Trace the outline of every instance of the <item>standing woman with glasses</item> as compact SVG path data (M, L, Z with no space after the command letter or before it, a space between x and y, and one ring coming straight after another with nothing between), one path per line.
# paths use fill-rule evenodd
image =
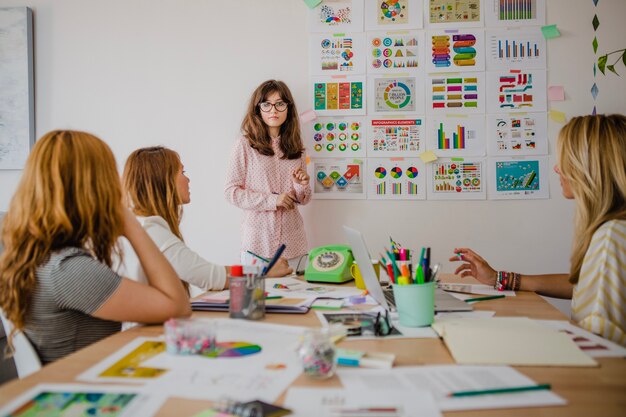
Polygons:
M297 206L307 204L312 196L305 162L304 147L302 142L297 110L290 90L283 81L269 80L264 82L253 92L241 128L243 136L236 141L230 158L225 187L225 198L232 204L244 210L242 225L242 264L252 264L252 253L269 260L281 244L287 245L284 254L293 266L307 251L307 242L303 221Z

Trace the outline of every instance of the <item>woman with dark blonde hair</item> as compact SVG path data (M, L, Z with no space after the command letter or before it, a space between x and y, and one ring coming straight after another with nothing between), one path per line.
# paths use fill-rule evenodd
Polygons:
M179 156L175 151L159 146L139 149L130 154L126 162L123 175L123 184L133 212L142 226L171 264L185 285L191 284L204 290L216 290L228 287L227 277L230 268L214 264L204 259L185 245L179 226L182 218L183 205L191 202L189 181ZM145 274L139 262L128 250L125 257L125 267L129 275L135 277L140 281L145 281ZM268 276L282 276L288 273L286 260L282 259L269 271Z
M456 248L451 261L465 261L455 272L464 276L472 276L484 283L493 285L497 288L533 291L548 296L572 299L572 319L582 327L613 341L626 346L626 117L622 115L576 116L561 129L557 144L559 162L554 171L559 175L563 194L566 199L573 199L576 203L574 240L569 274L527 275L494 270L484 259L468 248Z
M285 257L293 261L307 253L307 241L303 221L297 206L310 202L311 193L297 111L294 100L288 87L282 81L270 80L264 82L253 92L241 128L243 136L237 140L232 151L225 186L225 198L232 204L244 210L242 225L242 263L250 263L250 252L269 259L281 244L286 244Z
M121 187L114 157L109 147L97 137L84 132L62 130L50 132L37 141L29 157L21 180L2 225L2 242L5 249L0 258L0 306L18 330L23 330L36 349L43 363L51 362L120 330L122 321L160 323L172 317L190 316L191 312L186 293L174 270L123 203ZM122 277L110 269L119 236L126 237L139 257L146 273L147 286Z

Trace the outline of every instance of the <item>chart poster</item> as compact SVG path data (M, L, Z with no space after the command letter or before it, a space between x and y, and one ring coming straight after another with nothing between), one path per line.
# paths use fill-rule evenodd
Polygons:
M429 181L428 198L434 200L481 200L486 198L486 190L484 182L484 169L485 163L484 159L458 158L440 158L428 165L428 173Z
M391 32L369 32L367 42L367 70L368 74L396 74L399 72L415 73L421 71L424 40L423 34L416 31Z
M490 184L489 195L489 199L545 199L549 198L548 157L495 158L489 159Z
M332 76L330 77L312 77L313 108L317 115L322 116L365 115L366 111L364 98L365 94L365 76L354 76L350 77L342 76Z
M467 28L465 29L453 29L434 31L429 31L426 36L428 48L424 48L428 51L425 68L429 72L484 71L485 67L484 50L484 31L481 29Z
M481 7L481 0L424 0L426 27L431 28L463 27L467 26L476 27L483 27L483 13Z
M547 64L546 55L546 41L541 32L540 28L526 28L522 29L502 30L486 30L487 48L486 47L487 60L487 69L492 70L525 69L545 69Z
M517 26L541 26L545 25L546 19L545 15L546 11L546 5L545 0L483 0L483 4L485 21L485 26L491 27L496 26Z
M307 149L307 155L314 158L325 157L366 157L366 140L367 128L364 117L320 117L302 128L305 133L305 145Z
M487 72L486 76L487 80L487 113L514 112L547 112L547 101L546 70L512 70L507 72Z
M544 155L548 154L547 117L547 113L514 113L512 114L491 114L487 115L488 144L487 149L489 155L496 156Z
M310 70L311 75L344 75L365 74L365 35L362 33L342 34L332 33L323 34L311 34L309 47L310 55Z
M400 117L398 118L373 118L369 120L369 130L367 142L367 154L371 157L415 157L425 150L425 121L423 117L419 118Z
M434 114L447 114L451 112L464 114L471 113L484 113L485 106L484 79L484 73L455 73L453 74L432 74L428 77L427 84L429 91L427 98L427 111Z
M423 200L426 198L425 184L426 185L425 167L422 161L418 158L369 158L368 163L367 181L368 187L368 199Z
M309 10L309 32L362 32L364 27L364 9L363 11L364 0L323 0L319 5Z
M315 180L313 188L313 197L319 199L366 199L366 189L364 185L365 161L357 158L343 158L341 159L311 159L312 163L310 165L312 171L310 175Z
M429 118L428 126L427 149L434 151L437 156L445 157L460 156L485 156L486 145L485 119L483 115L469 115L463 116L441 115Z
M368 81L370 90L369 95L369 113L376 115L390 115L396 113L423 113L423 103L422 84L418 82L417 77L411 76L398 76L394 77L386 76L369 76Z
M422 0L367 0L365 3L365 31L380 30L395 30L418 29L423 28L423 13Z

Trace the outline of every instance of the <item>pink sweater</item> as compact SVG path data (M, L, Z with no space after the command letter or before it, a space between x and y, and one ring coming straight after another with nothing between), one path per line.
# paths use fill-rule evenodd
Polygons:
M262 155L251 147L244 136L236 141L232 151L226 176L225 197L232 204L244 210L242 225L242 251L249 250L263 257L271 258L279 246L283 243L287 246L283 256L289 259L306 254L308 250L307 241L302 218L297 207L291 210L276 209L278 194L295 191L297 200L302 206L311 200L311 185L303 186L294 182L292 172L298 168L306 169L305 156L294 160L280 159L282 152L279 147L280 137L272 138L272 146L275 152L274 156Z

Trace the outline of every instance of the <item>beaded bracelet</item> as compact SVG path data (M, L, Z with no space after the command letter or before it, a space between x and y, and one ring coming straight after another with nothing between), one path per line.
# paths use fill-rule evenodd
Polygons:
M515 291L519 291L521 283L521 275L513 272L497 271L496 281L493 288L499 291L511 290Z

